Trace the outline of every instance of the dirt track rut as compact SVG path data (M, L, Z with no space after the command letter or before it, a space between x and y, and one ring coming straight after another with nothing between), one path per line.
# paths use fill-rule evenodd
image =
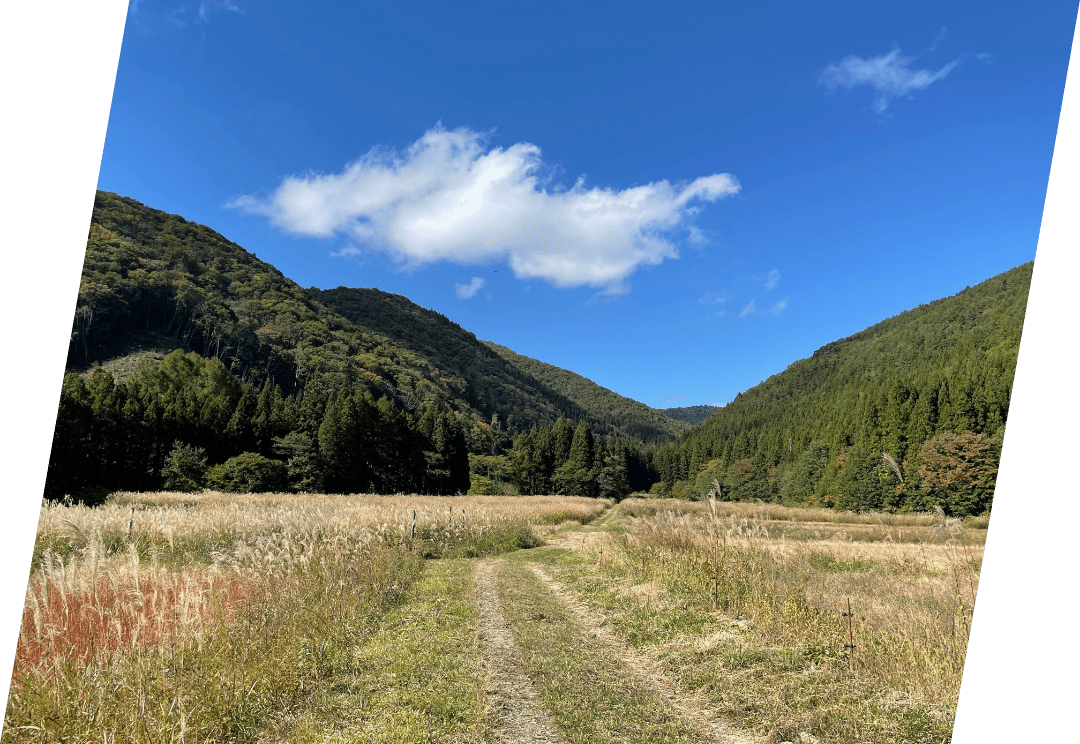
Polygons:
M496 562L486 561L477 564L476 578L481 614L481 637L488 655L490 674L488 687L485 691L490 702L489 712L496 742L500 744L565 744L564 738L560 735L547 712L540 706L538 694L531 682L520 669L515 659L519 651L500 609L495 584Z

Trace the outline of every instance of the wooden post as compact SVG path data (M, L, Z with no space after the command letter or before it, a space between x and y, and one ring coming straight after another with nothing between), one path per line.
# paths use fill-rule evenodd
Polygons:
M452 504L449 508L448 521L448 527L452 525L452 511L453 509Z
M412 523L410 537L411 541L415 539L416 517L416 513L415 508L412 512Z
M132 537L133 525L133 521L135 510L134 505L131 510L131 516L129 522L129 527L127 537L127 541L130 542Z
M845 614L847 618L848 632L848 643L846 647L849 651L849 671L853 671L853 659L854 649L852 625L853 617L850 605L850 598L847 598L847 611Z

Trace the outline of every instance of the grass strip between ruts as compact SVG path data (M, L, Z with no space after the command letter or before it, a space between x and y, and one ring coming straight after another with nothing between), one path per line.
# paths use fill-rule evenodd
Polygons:
M709 740L703 731L681 719L658 693L620 667L609 651L581 630L565 608L526 566L515 561L502 563L498 568L497 583L501 608L521 651L523 668L539 690L542 703L551 714L555 723L570 744L621 742L665 742L690 744Z
M285 738L295 744L313 744L317 742L350 742L410 744L485 742L483 685L486 673L478 632L479 616L470 563L465 560L427 561L423 575L408 600L387 615L379 631L355 649L350 666L334 682L310 697L305 709L288 722Z

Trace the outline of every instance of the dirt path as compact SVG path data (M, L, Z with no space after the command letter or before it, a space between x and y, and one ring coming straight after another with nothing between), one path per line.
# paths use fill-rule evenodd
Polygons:
M668 700L672 708L698 725L702 725L713 740L719 744L756 744L762 741L760 737L735 729L710 708L702 696L681 694L677 692L672 681L660 672L655 663L643 654L628 647L610 628L605 618L590 608L549 575L541 566L533 564L531 568L537 576L574 616L585 631L604 646L626 669L648 683L655 691ZM573 541L576 536L570 535L567 541ZM588 533L603 535L607 533Z
M518 649L499 607L494 577L497 563L484 560L476 565L476 582L481 614L481 637L488 656L490 673L488 686L485 691L491 703L491 715L495 741L501 744L564 744L564 740L558 732L546 711L541 708L536 690L515 661Z

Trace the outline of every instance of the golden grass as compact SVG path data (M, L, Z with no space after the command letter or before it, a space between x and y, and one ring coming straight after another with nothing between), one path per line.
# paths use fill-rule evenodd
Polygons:
M855 664L861 675L928 704L955 705L981 565L983 534L965 540L966 527L959 521L936 515L884 515L895 519L892 525L874 524L879 515L839 515L827 521L819 511L760 505L685 503L666 511L624 502L619 511L642 515L626 521L628 533L620 542L619 559L645 579L696 590L724 609L746 618L766 637L777 643L841 647L846 644L844 612L851 601L856 639ZM795 540L776 524L790 525L801 530ZM875 529L854 540L849 531L864 527ZM816 527L825 521L834 528L825 532ZM894 536L903 524L904 541Z
M575 497L459 497L202 493L118 493L98 508L43 503L4 733L4 742L37 739L107 740L121 732L138 730L153 740L251 739L269 713L300 700L321 679L332 677L363 632L400 602L420 574L423 555L480 555L534 544L530 525L589 521L611 503ZM182 682L206 674L209 687ZM176 677L177 668L193 671Z
M298 494L234 494L206 491L199 494L165 492L148 494L120 492L112 495L105 504L94 508L47 503L43 506L37 536L88 534L94 531L127 536L130 523L132 540L144 537L174 538L186 534L248 534L263 533L360 535L370 533L403 535L411 526L414 509L417 526L454 524L489 525L513 518L533 522L588 521L610 505L609 501L563 496L512 497L506 496L473 496L465 497Z

